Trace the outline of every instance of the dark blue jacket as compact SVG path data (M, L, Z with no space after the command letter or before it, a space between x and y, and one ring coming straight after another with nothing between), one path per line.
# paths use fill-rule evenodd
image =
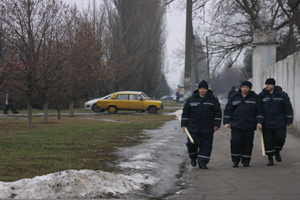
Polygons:
M224 112L223 124L230 124L232 129L249 130L256 130L256 127L257 123L263 123L263 116L262 111L261 102L259 97L255 92L251 91L249 93L246 97L243 97L241 93L241 92L240 88L239 91L235 94L230 96L227 103Z
M186 126L191 133L199 134L212 133L214 132L214 126L220 127L222 114L219 101L213 94L209 89L207 95L201 98L197 89L190 98L188 98L184 106L182 116L181 127Z
M265 89L263 89L261 93L259 95L262 100L263 109L264 117L264 126L262 126L266 129L277 128L281 128L286 127L287 124L289 124L293 123L293 111L291 103L289 98L287 94L284 92L282 90L279 86L275 86L274 92L275 93L271 94Z

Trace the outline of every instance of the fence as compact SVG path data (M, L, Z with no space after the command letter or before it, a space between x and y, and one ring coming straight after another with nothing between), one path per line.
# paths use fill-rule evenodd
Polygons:
M289 56L285 59L275 63L275 64L269 67L265 68L266 70L264 73L263 80L267 80L266 79L271 77L275 79L276 81L276 85L277 85L281 86L284 91L289 95L293 108L294 112L294 127L296 127L299 133L300 127L300 50L292 55Z

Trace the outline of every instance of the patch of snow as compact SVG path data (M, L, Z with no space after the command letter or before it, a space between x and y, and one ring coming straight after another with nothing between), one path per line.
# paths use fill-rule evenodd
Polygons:
M123 162L118 165L123 168L140 169L147 169L158 168L158 164L152 162L144 161L136 161L132 162Z
M147 152L148 153L141 153L137 155L132 157L132 158L129 159L131 160L143 160L141 159L149 160L153 159L153 155L151 153Z
M101 171L85 170L65 170L67 171L58 172L29 179L28 178L19 180L14 182L0 182L0 199L7 199L11 198L18 199L44 199L79 198L99 198L107 195L125 194L137 190L142 190L145 185L154 185L161 179L145 174L135 174L128 176L119 174L115 174Z

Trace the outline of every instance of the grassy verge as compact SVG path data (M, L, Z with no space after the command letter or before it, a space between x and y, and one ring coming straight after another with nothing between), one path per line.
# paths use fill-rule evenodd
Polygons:
M142 139L142 130L147 129L156 129L161 126L167 121L174 119L174 116L159 114L154 115L146 114L136 114L132 115L131 114L120 114L113 115L79 116L74 118L64 117L59 121L53 117L49 119L49 124L42 123L43 119L39 116L33 118L33 127L27 128L27 123L26 118L3 118L0 122L0 181L12 181L24 178L30 178L36 176L69 169L86 169L110 171L115 170L107 163L112 163L117 159L113 152L119 147L134 145Z

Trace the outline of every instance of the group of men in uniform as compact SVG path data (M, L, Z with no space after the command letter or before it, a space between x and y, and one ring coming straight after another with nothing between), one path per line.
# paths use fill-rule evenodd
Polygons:
M251 82L247 81L242 82L239 90L229 96L228 101L225 107L223 121L225 128L231 128L231 138L230 142L231 156L234 168L238 168L240 161L244 167L250 167L254 136L254 132L257 128L263 131L265 151L268 156L268 161L267 166L274 166L273 156L280 163L282 159L280 153L285 142L286 134L286 128L291 126L293 122L293 109L288 95L278 86L273 78L270 78L265 81L265 87L258 96L254 91L251 91L252 86ZM206 169L211 156L214 132L220 128L222 119L222 114L219 101L213 94L209 88L207 82L204 80L199 83L198 89L187 100L184 106L182 115L181 126L189 131L195 143L191 142L189 138L186 144L191 161L191 165L194 167L198 165L200 169Z

